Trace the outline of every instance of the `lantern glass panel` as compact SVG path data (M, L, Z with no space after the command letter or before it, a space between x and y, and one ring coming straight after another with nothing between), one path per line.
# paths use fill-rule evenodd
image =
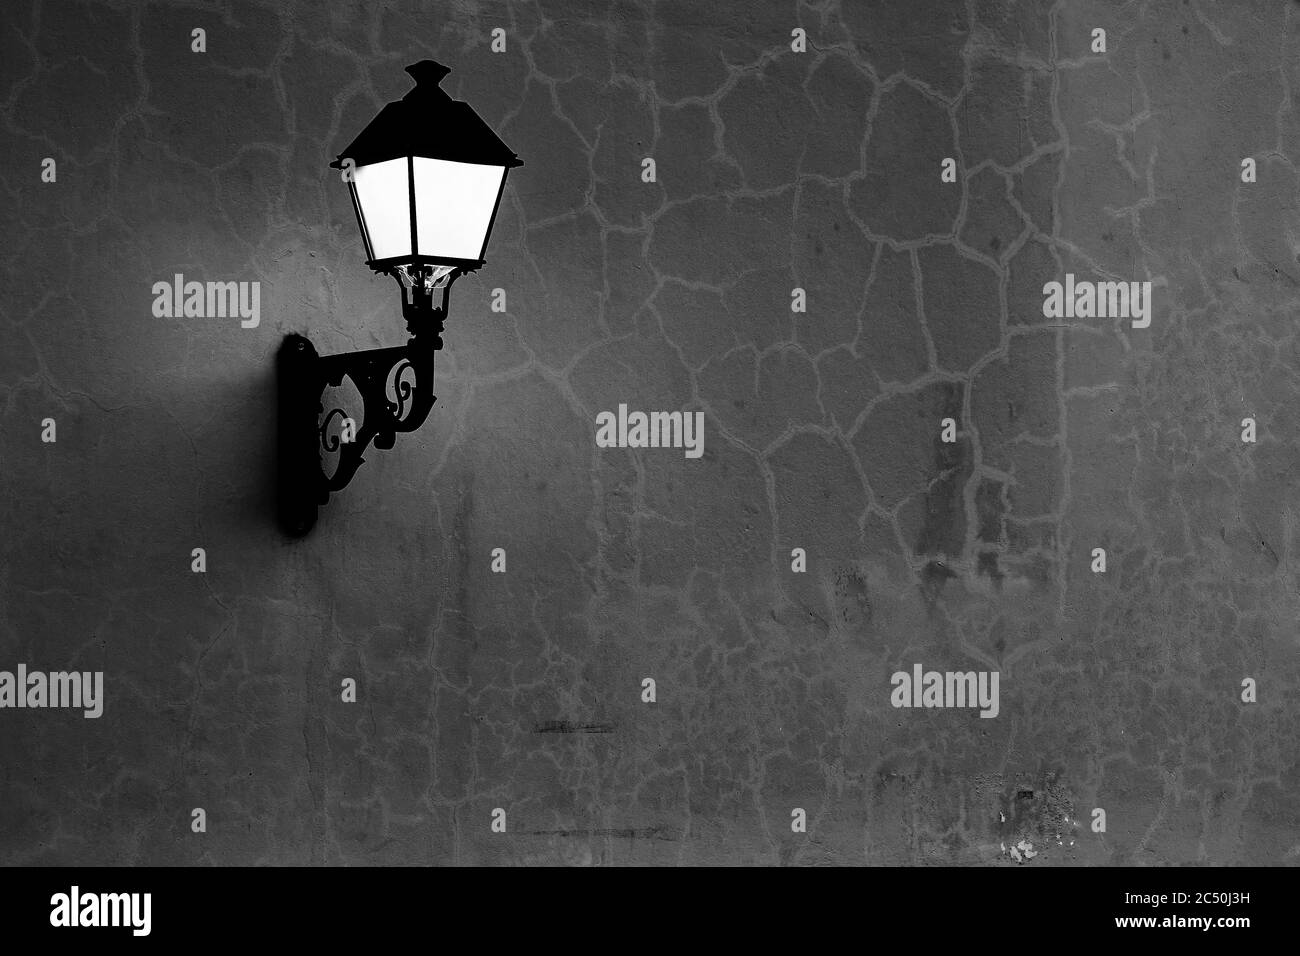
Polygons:
M377 260L412 255L411 242L410 202L408 178L408 160L404 157L356 167L353 173L356 195L372 257Z
M504 166L471 164L416 156L412 159L415 176L417 247L418 255L437 258L479 261L482 257L505 174Z

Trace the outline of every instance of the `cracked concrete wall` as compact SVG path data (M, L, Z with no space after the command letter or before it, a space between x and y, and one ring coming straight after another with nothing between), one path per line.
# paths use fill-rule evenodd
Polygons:
M98 721L57 710L0 710L0 861L7 863L1009 863L1008 846L1034 846L1024 864L1295 862L1300 851L1297 746L1297 300L1296 76L1300 14L1292 3L613 2L142 5L43 0L0 11L0 164L5 242L0 270L0 668L104 670L107 701ZM323 353L401 343L396 285L368 273L345 189L326 165L376 111L410 87L401 67L428 56L453 68L444 88L472 105L518 154L483 270L456 282L430 421L366 463L305 541L286 541L273 526L273 355L284 333L306 331ZM1156 283L1153 324L1043 318L1042 286L1068 273ZM1001 672L1000 715L891 708L890 673L925 667ZM618 407L705 412L705 455L595 447L595 415ZM154 318L151 285L173 277L261 282L261 321ZM1238 439L1245 416L1260 422L1256 445ZM957 183L939 182L941 158L957 159ZM1258 182L1239 181L1245 156L1258 159ZM938 440L942 417L959 424L956 443ZM1258 703L1240 701L1242 678L1258 681ZM491 549L507 549L507 573L491 573ZM507 313L490 311L491 289L507 290ZM207 833L191 832L192 808L207 810ZM791 549L806 549L807 572L791 573ZM207 573L190 572L194 547L206 549ZM1106 574L1089 569L1095 547L1109 554ZM339 698L346 677L358 681L357 704Z

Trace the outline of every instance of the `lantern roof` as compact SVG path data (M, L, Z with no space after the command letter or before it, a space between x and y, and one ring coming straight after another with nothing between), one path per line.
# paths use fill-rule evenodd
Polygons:
M339 169L346 158L361 166L407 156L418 156L455 162L514 168L523 163L467 103L454 100L439 85L451 69L427 58L404 68L417 84L401 99L387 104L330 166Z

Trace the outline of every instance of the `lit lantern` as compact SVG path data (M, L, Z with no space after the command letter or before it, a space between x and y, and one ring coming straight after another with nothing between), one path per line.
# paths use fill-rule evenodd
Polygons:
M439 85L449 70L434 61L426 60L406 68L417 84L403 99L386 105L332 165L350 171L349 183L370 266L377 272L399 275L432 277L435 284L456 272L471 271L481 267L508 171L522 163L467 104L453 100Z

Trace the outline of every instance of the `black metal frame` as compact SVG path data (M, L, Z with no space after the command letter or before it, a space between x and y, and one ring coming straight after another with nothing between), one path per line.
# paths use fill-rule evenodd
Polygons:
M346 486L363 462L366 449L372 442L379 450L392 448L397 434L414 431L422 425L434 405L434 353L443 347L442 334L452 283L459 273L455 270L434 283L432 275L422 268L394 273L403 287L403 312L411 337L405 345L320 356L308 338L293 333L285 338L277 355L277 382L279 409L278 513L283 531L294 536L306 535L315 524L320 506L334 493ZM348 417L345 409L333 408L321 420L323 391L329 386L339 386L347 376L362 396L362 420L351 441L344 441L330 430L336 416ZM322 465L322 451L337 456L337 466L328 476Z

